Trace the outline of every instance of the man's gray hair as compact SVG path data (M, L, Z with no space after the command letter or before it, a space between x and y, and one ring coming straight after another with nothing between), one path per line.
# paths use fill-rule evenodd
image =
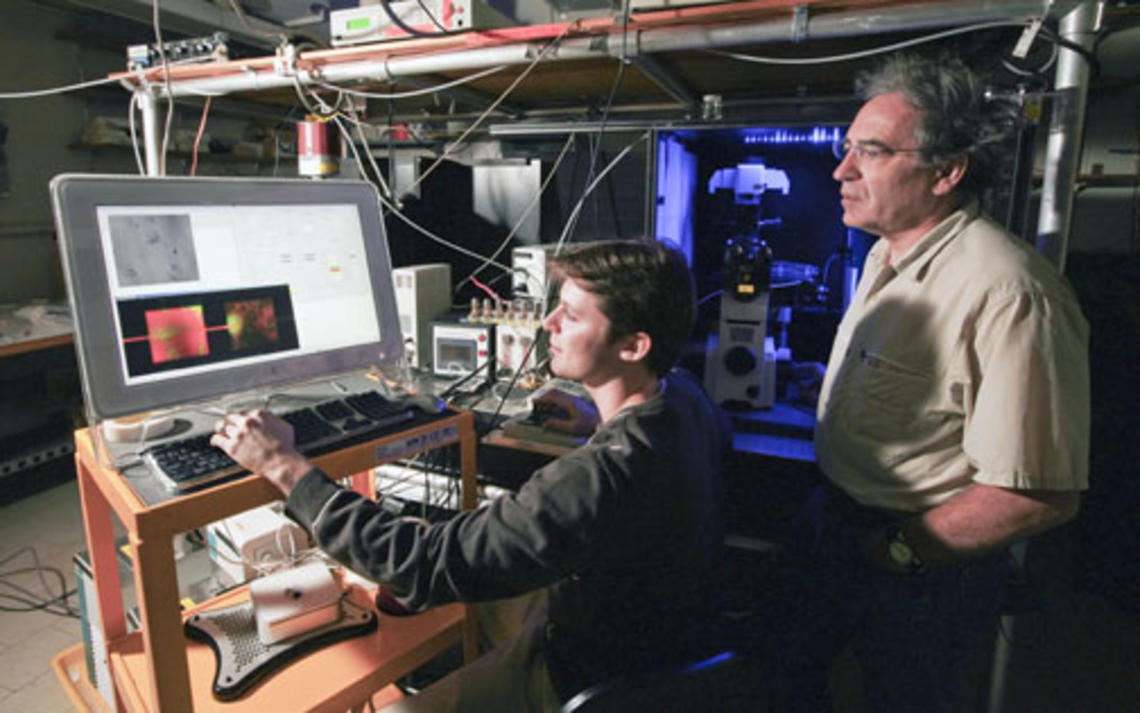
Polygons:
M1003 146L1016 122L1016 108L1008 102L986 99L983 81L958 58L949 56L934 58L913 54L893 54L874 69L857 75L855 85L856 93L865 100L887 93L900 92L919 113L920 119L915 139L925 163L936 163L957 156L967 156L969 163L966 173L958 189L977 196L1000 173L1007 149Z

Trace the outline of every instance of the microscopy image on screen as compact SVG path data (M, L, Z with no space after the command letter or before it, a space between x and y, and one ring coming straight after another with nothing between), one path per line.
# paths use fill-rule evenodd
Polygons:
M277 353L295 352L299 346L297 326L288 285L270 285L257 288L212 291L125 299L117 302L122 348L128 375L135 376L177 372L184 369L224 368L225 363L235 359Z
M202 357L208 354L207 330L201 304L174 308L146 311L145 318L152 362L156 364L193 357Z
M226 302L225 307L227 328L235 350L253 349L280 341L277 317L272 298L257 299L233 302Z
M199 271L193 243L189 215L111 215L109 219L110 234L114 256L114 264L119 285L125 287L199 280Z

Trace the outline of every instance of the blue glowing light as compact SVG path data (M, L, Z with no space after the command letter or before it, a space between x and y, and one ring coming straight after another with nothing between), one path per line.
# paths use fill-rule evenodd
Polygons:
M830 144L842 137L843 133L840 127L831 127L817 126L798 128L753 128L742 131L742 140L745 145L770 144Z
M726 651L710 657L701 661L691 664L684 669L686 673L691 673L705 669L732 660L736 654L730 651Z

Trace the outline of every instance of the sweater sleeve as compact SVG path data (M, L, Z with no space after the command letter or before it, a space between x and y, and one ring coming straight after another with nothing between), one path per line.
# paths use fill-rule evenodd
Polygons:
M483 601L517 595L558 581L588 561L616 528L628 526L619 515L629 496L629 446L627 442L593 449L589 445L538 470L517 493L504 495L483 507L429 526L395 517L387 509L353 491L342 489L316 469L306 474L290 494L286 505L288 514L312 533L322 550L357 573L389 586L402 606L421 609L453 601Z

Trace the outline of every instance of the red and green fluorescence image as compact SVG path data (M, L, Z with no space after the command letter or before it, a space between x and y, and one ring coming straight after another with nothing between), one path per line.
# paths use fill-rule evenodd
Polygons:
M145 317L152 362L156 364L176 360L207 355L209 351L207 340L207 331L201 305L188 306L146 311Z
M226 327L230 335L234 349L254 348L279 342L279 336L277 319L271 297L235 302L227 302L225 307L226 317Z

